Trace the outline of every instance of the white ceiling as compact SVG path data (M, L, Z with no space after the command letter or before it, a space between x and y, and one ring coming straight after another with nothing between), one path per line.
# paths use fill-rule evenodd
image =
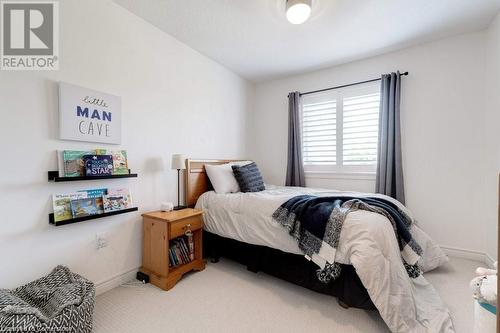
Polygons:
M220 63L245 78L257 82L335 65L437 39L485 28L500 9L500 0L314 0L312 17L303 25L291 25L285 18L285 0L113 0L117 3L196 50Z

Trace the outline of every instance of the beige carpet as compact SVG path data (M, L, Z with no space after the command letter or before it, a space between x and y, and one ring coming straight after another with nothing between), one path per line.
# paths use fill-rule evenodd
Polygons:
M319 332L365 333L388 332L387 328L377 312L352 309L345 310L338 305L335 298L319 294L261 273L255 274L247 271L245 267L227 260L222 260L216 264L208 264L204 271L187 275L171 291L165 292L151 285L141 285L134 282L114 289L97 297L94 319L95 332L118 332L122 333L135 332ZM467 333L472 331L472 301L468 285L475 269L480 263L472 261L452 258L448 265L426 275L451 310L457 333Z

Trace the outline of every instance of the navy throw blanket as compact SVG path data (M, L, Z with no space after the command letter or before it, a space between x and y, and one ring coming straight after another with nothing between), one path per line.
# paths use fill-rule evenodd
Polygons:
M288 229L289 233L298 243L299 248L303 251L306 257L319 265L318 278L325 283L340 276L340 265L335 263L335 254L344 220L348 213L357 210L364 210L374 212L385 216L391 223L400 249L403 263L410 277L414 278L421 275L417 263L422 253L422 249L414 240L409 230L413 219L391 202L382 198L374 197L328 196L299 195L290 199L281 205L273 214L273 219Z

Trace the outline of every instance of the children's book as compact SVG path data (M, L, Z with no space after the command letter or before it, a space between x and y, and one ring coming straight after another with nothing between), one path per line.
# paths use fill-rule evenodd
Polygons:
M117 150L112 152L113 160L113 173L116 174L129 174L128 162L127 158L127 154L125 150Z
M132 208L133 206L132 197L129 189L127 188L112 188L108 189L108 194L109 196L122 197L123 205L124 203L124 208L122 209Z
M81 199L71 200L71 208L72 214L74 218L81 217L98 214L98 210L96 204L96 199L94 198L83 198Z
M118 175L129 174L129 171L127 158L127 154L126 150L112 150L100 149L96 149L96 154L99 155L110 155L112 156L113 164L113 173L114 175Z
M115 196L111 195L107 194L109 195L103 195L103 200L104 210L106 213L109 212L126 209L126 199L122 196Z
M74 177L83 176L85 173L85 165L83 160L83 156L88 155L93 155L95 151L79 151L63 150L64 172L64 176L69 177Z
M78 193L62 194L53 194L53 199L54 221L57 222L62 221L73 218L71 207L71 201L81 199L87 197L87 193L77 192Z
M113 163L111 155L84 155L83 158L85 165L85 175L89 177L100 176L105 176L113 174Z
M82 190L77 192L82 192L86 193L88 198L95 198L96 200L96 205L98 213L100 214L104 213L103 199L103 195L107 195L107 189L103 188L104 189L96 189Z

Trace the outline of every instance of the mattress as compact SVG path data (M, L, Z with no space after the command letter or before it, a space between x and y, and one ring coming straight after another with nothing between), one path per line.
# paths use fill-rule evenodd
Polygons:
M335 259L339 263L353 265L362 282L383 319L393 332L454 332L448 310L434 289L422 276L410 280L402 263L398 244L391 224L383 215L365 211L356 211L348 214L343 225ZM198 200L196 207L204 210L204 229L217 235L247 243L269 247L293 254L302 254L296 242L281 225L272 219L273 212L283 203L294 196L302 194L348 196L379 196L393 202L410 216L413 216L406 208L394 199L381 195L292 187L283 187L267 185L265 191L253 193L241 193L219 194L212 191L204 193ZM415 233L423 233L417 226L413 226L411 232L417 240L422 237L416 237Z

